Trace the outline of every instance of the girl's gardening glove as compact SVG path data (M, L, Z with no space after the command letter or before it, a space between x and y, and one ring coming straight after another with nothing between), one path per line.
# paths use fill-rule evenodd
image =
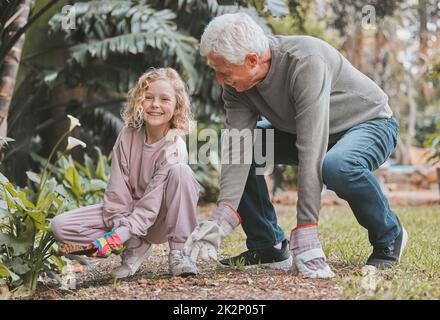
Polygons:
M207 220L201 222L194 230L187 240L184 247L185 254L195 263L199 258L203 260L208 260L210 259L217 260L217 252L221 243L225 237L229 234L241 223L241 219L237 212L236 212L228 205L221 204L216 210L213 216Z
M90 249L93 253L88 254L89 257L105 258L109 257L112 253L115 254L119 254L123 252L125 248L118 234L112 231L100 238L96 240L91 244L86 247L86 250Z

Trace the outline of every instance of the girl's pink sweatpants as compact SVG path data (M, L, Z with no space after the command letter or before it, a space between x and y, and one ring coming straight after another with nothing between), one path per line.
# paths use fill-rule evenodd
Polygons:
M200 187L194 177L191 168L185 164L175 164L169 171L162 199L154 199L157 201L161 201L160 210L154 222L147 230L144 239L153 244L159 244L168 242L172 250L178 250L182 249L188 237L197 225L197 204L199 195ZM77 243L81 245L87 245L101 237L110 231L104 224L102 212L103 203L80 208L66 212L54 218L51 225L55 239L61 242L68 242ZM125 231L121 236L122 242L126 242L130 237L137 236ZM134 200L133 208L137 202Z

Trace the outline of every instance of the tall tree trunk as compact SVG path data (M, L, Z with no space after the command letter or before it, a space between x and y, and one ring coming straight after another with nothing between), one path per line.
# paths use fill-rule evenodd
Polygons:
M428 35L429 35L427 27L428 17L428 11L427 0L419 0L418 8L418 12L420 24L419 33L419 51L422 55L426 55L427 54L428 46Z
M0 136L6 136L7 132L7 118L14 89L24 41L25 36L23 34L8 53L0 70ZM19 29L25 26L28 20L30 11L30 7L32 3L32 0L22 0L17 9L17 16L10 26L9 39L13 37ZM0 140L0 147L4 142Z
M428 13L428 9L429 1L427 0L419 0L418 7L417 7L420 24L419 31L419 50L420 58L418 64L423 68L428 64L429 56L428 52L429 46ZM422 80L419 88L423 94L425 98L429 99L432 95L434 91L429 88L427 81Z
M406 74L406 83L408 87L408 101L409 105L408 122L408 130L406 138L405 148L408 153L413 143L416 133L416 127L417 107L417 103L415 99L416 93L413 82L411 74ZM405 160L406 161L410 160L407 157ZM409 164L408 162L404 164Z
M364 33L362 27L356 26L354 37L353 49L352 54L352 64L359 70L363 72L364 72L363 58L364 44Z
M374 70L374 81L381 87L383 87L383 78L387 64L386 51L386 43L387 41L385 36L383 34L382 27L379 23L376 27L375 38L375 47Z

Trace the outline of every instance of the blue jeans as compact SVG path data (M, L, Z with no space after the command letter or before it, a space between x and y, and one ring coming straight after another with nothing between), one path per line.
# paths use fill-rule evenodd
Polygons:
M358 222L367 229L370 243L379 247L388 245L399 235L401 228L396 216L391 210L389 204L372 172L385 162L396 146L399 129L397 120L393 117L389 119L376 119L362 123L351 128L342 134L333 136L335 141L330 140L322 169L323 181L327 188L336 192L338 196L348 202ZM252 164L238 210L242 219L242 227L247 236L246 244L249 249L258 249L272 246L285 239L284 233L278 224L275 210L271 202L264 176L255 174L256 165ZM258 122L257 127L261 129L274 129L274 158L275 164L298 164L298 151L296 147L296 136L273 128L270 122L264 120ZM263 151L266 143L263 137Z

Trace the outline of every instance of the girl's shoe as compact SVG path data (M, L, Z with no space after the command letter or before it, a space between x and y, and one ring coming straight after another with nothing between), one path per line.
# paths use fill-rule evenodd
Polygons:
M198 272L196 265L190 260L188 256L184 254L183 250L171 250L169 254L169 265L170 273L174 276L185 276L196 275Z
M126 249L121 255L122 261L121 265L113 269L110 273L113 277L119 279L128 277L134 275L139 269L142 264L147 257L151 255L153 247L152 244L140 238L134 237L125 242Z

